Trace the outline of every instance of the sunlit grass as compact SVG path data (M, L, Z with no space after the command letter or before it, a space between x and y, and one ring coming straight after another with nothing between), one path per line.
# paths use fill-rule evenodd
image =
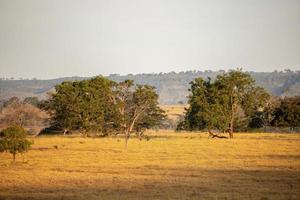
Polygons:
M22 156L17 156L17 163L12 163L10 154L0 154L0 199L137 199L297 199L300 195L300 135L294 134L268 134L264 133L248 134L235 134L235 139L209 139L205 133L176 133L169 131L150 132L146 133L151 136L149 141L144 140L140 141L136 138L130 138L127 150L124 149L124 141L123 137L111 138L90 138L66 136L44 136L34 138L34 144L32 150L27 153L22 162Z
M174 120L178 120L179 117L184 114L186 106L187 107L189 106L187 105L161 105L160 107L165 111L167 116L168 116L169 119Z

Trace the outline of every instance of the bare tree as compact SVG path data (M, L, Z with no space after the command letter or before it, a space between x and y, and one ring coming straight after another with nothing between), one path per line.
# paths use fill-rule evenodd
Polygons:
M32 105L27 103L25 103L16 98L9 100L2 109L0 113L0 127L5 128L12 125L17 125L25 128L36 134L37 133L46 126L48 121L49 117L47 113Z

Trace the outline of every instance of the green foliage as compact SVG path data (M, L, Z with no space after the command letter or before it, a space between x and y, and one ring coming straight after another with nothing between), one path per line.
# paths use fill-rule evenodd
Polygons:
M283 127L281 128L288 127L292 128L299 127L300 127L300 97L296 95L296 97L274 98L270 99L267 103L263 110L260 110L253 115L253 116L250 123L250 127L253 128L260 128L264 127L265 129L270 126L279 127Z
M128 80L118 83L114 82L102 77L95 77L95 78L88 80L69 82L65 82L56 86L56 92L49 101L44 103L44 107L50 112L52 116L53 124L68 130L79 130L85 132L100 132L105 135L112 133L117 134L121 132L129 134L133 131L138 131L158 125L163 118L164 117L163 112L158 106L158 96L155 91L155 88L147 85L134 85L133 80Z
M139 132L152 127L159 126L165 117L166 117L164 113L166 113L159 107L158 106L158 96L156 92L154 87L146 85L138 85L136 89L133 94L132 104L132 108L129 116L134 117L134 112L132 112L134 110L140 110L141 114L136 122L136 126L134 128L135 131Z
M189 100L188 102L190 105L186 112L185 120L179 124L178 129L195 130L201 130L206 128L210 130L211 129L217 129L224 130L229 127L227 127L228 121L228 117L226 111L225 113L226 108L226 104L223 103L224 99L220 96L218 92L215 84L209 79L205 81L201 78L197 78L189 84L191 85Z
M279 106L274 109L274 118L271 123L273 126L284 127L300 127L300 96L296 96L298 97L287 97L283 99L280 100L280 102Z
M32 144L32 142L26 139L26 136L27 132L22 127L18 126L12 126L2 130L2 132L0 134L0 152L8 152L12 154L13 156L13 160L15 160L15 157L17 153L22 153L27 152Z
M34 105L32 106L38 107L40 102L37 97L26 97L23 102L29 104Z
M127 79L131 79L137 84L146 84L155 86L156 90L160 97L160 104L178 104L180 100L185 104L187 100L185 96L189 95L187 91L189 86L188 83L198 77L205 79L210 76L215 81L216 76L225 72L224 70L214 71L207 70L205 71L194 71L184 71L176 73L172 72L167 73L147 74L146 73L133 75L121 75L113 74L107 77L109 79L117 82L121 82ZM300 95L300 71L291 71L287 70L285 71L263 72L249 72L259 86L263 87L271 94L275 96L289 96ZM66 81L82 80L87 78L79 77L67 77L63 78L48 80L0 80L1 96L2 98L7 99L11 97L11 93L19 97L30 96L37 96L40 98L44 97L47 92L51 92L50 88L52 88L56 85Z
M129 138L132 131L136 132L140 136L143 134L144 130L153 127L160 125L162 121L165 117L164 112L158 105L158 96L156 92L154 87L146 85L134 85L132 80L126 80L119 83L114 84L114 90L113 103L117 106L117 110L119 114L118 123L119 121L119 130L125 133L126 142L125 146L127 146L127 141Z
M259 109L264 106L269 96L262 88L256 86L254 81L249 74L245 73L240 70L235 70L217 76L215 81L213 83L210 78L206 81L201 78L197 78L191 82L190 94L188 102L190 105L186 112L185 118L183 122L179 123L177 129L200 130L206 128L210 131L212 129L217 129L223 131L230 130L231 134L234 128L242 129L244 127L248 125L250 117Z
M48 109L53 112L52 114L53 118L53 122L57 125L65 128L71 130L96 131L105 132L105 129L110 122L106 120L111 118L112 113L114 113L114 109L113 105L110 105L110 97L112 94L111 88L112 82L102 77L95 77L95 78L88 80L69 82L64 82L60 84L55 87L56 91L52 96L48 104Z

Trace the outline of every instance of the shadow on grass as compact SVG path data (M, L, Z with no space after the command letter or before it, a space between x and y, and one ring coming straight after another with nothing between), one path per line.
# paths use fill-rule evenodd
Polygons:
M92 176L83 170L77 171L75 170L62 173L62 176L66 173L72 173L72 176L61 177L56 180L45 180L45 177L38 185L30 182L22 184L15 183L14 187L0 188L0 200L17 199L123 199L225 199L256 199L260 200L275 199L298 199L300 195L300 175L299 170L276 170L272 171L246 170L203 170L192 168L164 168L149 166L144 166L143 168L130 171L130 177L126 171L115 173L112 171L95 171ZM87 173L85 177L80 176L76 179L76 174Z

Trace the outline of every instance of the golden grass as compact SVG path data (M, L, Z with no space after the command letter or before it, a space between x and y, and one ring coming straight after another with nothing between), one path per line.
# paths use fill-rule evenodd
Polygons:
M89 138L66 136L45 136L34 138L33 149L26 154L24 164L21 156L17 157L17 163L11 164L11 154L0 154L0 199L117 199L231 199L257 199L261 200L274 199L300 199L300 135L294 134L235 134L235 139L208 139L205 133L176 133L169 131L160 131L158 132L149 132L150 141L140 141L135 138L130 139L128 149L124 150L124 138Z
M180 116L184 114L185 110L185 107L188 107L188 105L160 105L161 109L163 109L165 111L168 118L173 120L177 121Z

